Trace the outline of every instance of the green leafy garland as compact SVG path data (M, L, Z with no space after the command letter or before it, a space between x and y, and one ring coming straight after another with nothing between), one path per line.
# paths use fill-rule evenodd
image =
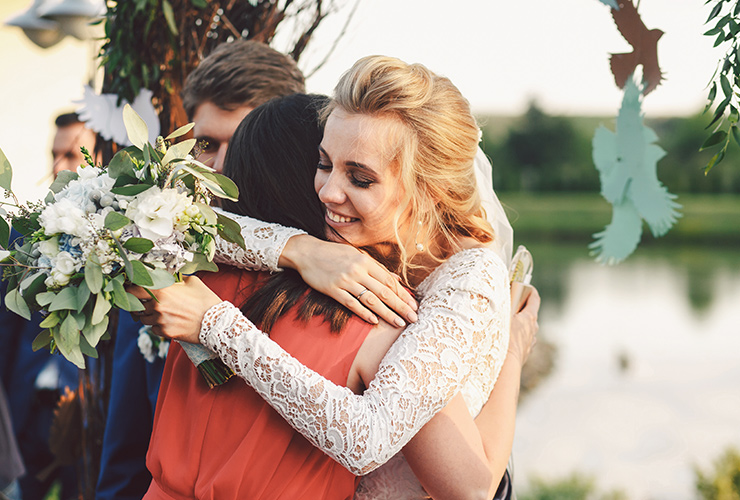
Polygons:
M715 129L704 142L700 150L720 146L719 151L715 153L704 168L705 174L724 159L731 138L740 146L740 131L738 127L740 116L740 42L738 35L740 31L740 0L735 0L734 5L731 0L707 0L705 4L714 3L706 23L715 22L715 26L703 34L715 38L714 47L722 46L726 48L726 54L719 62L711 81L707 105L703 113L708 112L714 105L715 101L719 101L714 111L713 117L707 129L716 124Z

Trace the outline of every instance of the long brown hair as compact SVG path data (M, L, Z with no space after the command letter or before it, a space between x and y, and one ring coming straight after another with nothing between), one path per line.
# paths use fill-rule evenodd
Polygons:
M327 96L296 94L271 100L250 112L240 124L229 143L223 173L236 183L240 191L239 202L224 201L223 206L226 210L265 221L302 229L316 238L326 239L324 213L313 186L314 173L319 160L318 149L322 136L318 113L328 100ZM351 315L350 311L329 297L308 287L297 272L289 269L265 278L242 306L242 310L247 317L268 333L275 322L295 305L300 303L297 314L300 321L306 322L315 315L322 315L330 324L332 332L340 332Z

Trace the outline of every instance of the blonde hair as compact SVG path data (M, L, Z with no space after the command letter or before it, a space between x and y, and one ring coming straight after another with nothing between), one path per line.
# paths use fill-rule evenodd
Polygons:
M436 74L420 64L408 64L396 58L380 56L369 56L359 60L341 78L335 89L334 98L322 114L325 119L336 108L351 114L363 114L394 118L400 125L394 135L398 138L395 145L388 145L391 162L397 169L406 197L399 205L394 221L397 242L400 254L401 274L406 277L409 268L413 268L409 256L417 242L443 249L433 256L439 263L461 249L459 237L471 237L484 244L493 240L493 231L484 214L478 192L473 163L479 141L479 129L471 113L469 103L448 78ZM405 207L409 207L411 224L416 225L403 237L399 231L399 223L405 212Z

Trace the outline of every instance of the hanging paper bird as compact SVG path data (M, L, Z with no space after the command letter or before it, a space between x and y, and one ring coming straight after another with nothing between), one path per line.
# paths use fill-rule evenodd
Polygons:
M612 16L620 33L633 48L633 52L612 54L610 60L611 69L618 87L622 89L639 64L643 69L644 94L646 95L657 87L663 78L658 62L657 49L657 44L664 32L658 29L647 29L631 0L618 0L619 8L611 10ZM604 0L600 0L605 3L612 3Z
M602 125L596 131L593 141L593 161L599 173L602 187L601 193L613 206L612 222L601 232L594 235L596 240L589 247L599 262L613 264L622 261L634 251L641 239L643 218L647 223L653 235L657 237L666 234L681 214L676 210L682 206L673 201L677 196L669 193L657 178L657 162L665 155L665 151L655 144L657 136L653 130L644 125L641 109L641 97L639 88L630 75L626 83L623 100L616 124L616 133L609 130Z
M617 1L618 0L600 0L601 2L610 7L614 9L619 9L619 7Z

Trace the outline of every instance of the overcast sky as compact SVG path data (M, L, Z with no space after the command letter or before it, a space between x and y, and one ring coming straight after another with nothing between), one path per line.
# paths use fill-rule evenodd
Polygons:
M509 0L362 0L346 34L326 65L308 80L308 91L329 93L339 77L357 58L371 54L393 55L410 62L420 62L452 79L479 113L514 114L522 112L533 98L550 113L615 115L622 96L614 84L608 65L608 53L628 51L629 47L617 31L607 7L597 0ZM42 196L48 182L38 181L48 169L52 118L60 111L72 108L72 101L81 97L93 50L84 43L69 38L49 50L40 50L28 41L17 28L0 26L0 96L0 146L10 159L16 173L16 192L33 198ZM644 108L649 116L690 114L702 109L707 96L704 88L714 70L721 51L712 48L712 40L701 35L707 28L702 24L708 14L703 0L641 0L640 11L648 28L660 28L666 33L659 43L659 59L667 81L645 99ZM300 63L305 72L313 68L322 58L340 30L349 11L347 7L322 25ZM33 0L1 0L0 21L28 7ZM27 182L19 182L22 171Z

